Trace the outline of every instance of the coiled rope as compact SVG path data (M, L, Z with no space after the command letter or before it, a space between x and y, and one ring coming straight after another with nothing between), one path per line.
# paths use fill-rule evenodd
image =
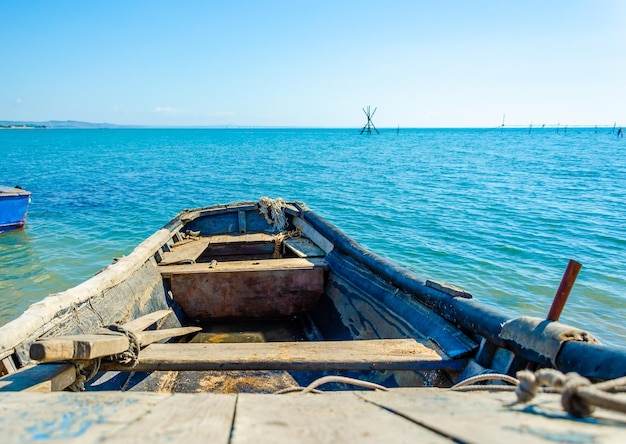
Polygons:
M522 370L516 374L520 382L515 392L517 396L517 403L526 403L534 398L541 387L550 387L561 393L561 404L565 411L578 418L589 416L598 407L616 411L626 413L626 399L615 397L611 394L626 391L626 377L619 378L594 384L589 380L575 373L564 374L555 369L541 369L534 373L527 370Z
M111 359L126 367L134 367L137 363L140 350L140 344L136 335L131 331L124 328L116 324L108 325L107 329L114 332L121 333L127 336L129 343L129 348L120 354L112 355Z
M137 363L140 350L140 344L136 335L131 331L124 328L119 325L114 324L106 327L103 331L110 332L123 333L128 338L129 344L129 348L124 352L114 355L109 356L108 359L116 361L123 366L133 368ZM76 369L76 376L75 381L67 388L71 391L79 392L85 390L85 384L97 374L100 368L101 362L101 358L88 360L76 360L72 361Z
M561 393L561 404L564 410L573 416L579 418L591 415L596 407L626 413L626 399L614 396L615 393L626 392L626 377L610 380L595 384L576 373L570 373L564 374L558 370L545 368L535 371L523 370L516 373L517 378L502 374L484 374L469 378L453 386L450 390L471 391L487 390L492 391L514 391L518 399L509 406L521 403L528 403L540 392ZM501 380L513 385L505 386L484 385L476 386L471 384L491 380Z

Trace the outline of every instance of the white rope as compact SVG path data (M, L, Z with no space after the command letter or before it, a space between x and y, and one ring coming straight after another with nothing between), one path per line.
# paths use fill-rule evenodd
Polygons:
M618 378L593 385L588 379L574 373L565 374L553 369L541 369L534 373L526 370L518 372L517 376L520 382L516 390L517 400L514 404L519 403L526 403L533 399L541 387L550 387L561 393L561 406L574 417L582 417L589 416L598 407L626 413L626 401L610 394L622 392L626 386L626 377Z
M468 378L456 384L449 389L454 390L459 390L463 389L471 392L471 388L467 387L478 382L489 381L505 381L513 386L517 386L520 382L515 378L505 374L493 373L487 373ZM507 386L498 386L490 385L488 386L479 386L480 389L490 390L496 387L500 387L505 390L509 390L515 387ZM478 387L474 387L475 390Z
M275 394L282 394L294 392L299 392L303 394L308 393L322 393L316 387L329 383L340 383L352 385L374 390L389 391L386 387L375 383L342 376L329 375L317 379L306 387L293 387L277 391Z
M285 201L281 198L272 199L264 196L259 200L259 211L265 218L268 224L272 226L274 230L279 232L283 230L287 227L287 220L284 211L287 205Z

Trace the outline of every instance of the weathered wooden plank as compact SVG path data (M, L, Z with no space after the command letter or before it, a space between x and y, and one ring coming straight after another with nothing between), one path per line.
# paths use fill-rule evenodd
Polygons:
M134 422L118 430L106 438L103 442L120 443L155 442L189 442L228 443L230 438L232 424L237 398L233 395L199 394L178 394L168 398L154 406L151 410Z
M171 265L161 266L159 269L162 275L167 277L178 274L190 275L188 274L209 273L213 274L222 273L252 271L257 272L285 270L311 269L317 267L322 267L325 265L324 261L319 259L295 258L285 258L283 259L249 260L241 261L228 261L218 262L213 266L209 263L201 263L181 265Z
M461 392L432 388L420 389L394 389L389 392L361 392L357 395L363 399L397 413L459 442L478 443L495 443L560 442L623 442L626 432L625 416L606 411L597 411L592 418L581 420L573 420L565 413L560 405L560 396L543 394L531 405L517 405L513 407L506 407L516 398L513 393Z
M168 394L104 392L78 393L59 392L43 394L18 392L19 393L0 393L0 433L2 444L42 442L85 443L95 443L101 441L121 428L136 421L143 416L147 415L163 401L172 396Z
M0 392L11 391L23 391L46 392L63 390L74 382L76 378L76 367L72 364L63 363L59 364L43 364L25 367L15 372L0 378Z
M240 394L238 398L236 417L233 425L232 443L265 442L279 443L322 442L371 442L376 443L413 442L450 443L450 440L374 405L361 400L351 393L343 393L327 395L260 395Z
M161 310L155 311L128 322L122 325L124 329L136 332L144 330L150 326L170 315L172 312L171 308L166 310Z
M298 257L321 257L325 256L325 252L316 245L309 239L305 238L292 238L286 239L283 242L287 248L294 252Z
M165 370L422 370L440 368L456 368L461 364L454 361L445 361L434 351L412 339L388 339L384 340L350 341L246 343L220 343L152 344L140 352L139 361L133 370L140 371ZM105 369L125 370L115 363L107 363Z
M90 359L122 353L128 349L130 344L128 338L122 334L99 335L95 334L88 335L73 335L47 338L33 343L30 348L30 357L35 360L43 362L55 361L69 359Z
M203 329L200 327L180 327L178 328L174 328L158 330L152 330L140 332L137 332L136 335L141 346L148 345L161 340L176 337L182 336L201 331Z
M189 263L197 260L208 247L210 242L210 237L203 237L201 238L184 240L178 243L173 244L170 251L163 253L160 265L164 265L180 263Z
M11 356L8 356L0 360L0 376L7 374L14 373L17 369L13 360Z
M185 266L167 266L162 268L162 274L171 278L171 290L176 301L191 318L202 320L224 318L257 318L284 317L310 310L324 293L324 278L321 263L299 258L269 260L220 262L213 269L207 264L196 264Z
M92 359L121 353L127 350L130 345L128 338L123 334L113 333L109 334L73 335L48 338L40 340L32 344L30 348L30 358L42 362L78 359ZM170 329L136 332L136 336L140 346L151 344L160 340L201 331L201 327L182 327Z
M271 235L266 233L248 233L250 234L238 235L232 235L228 234L218 235L214 235L209 238L211 245L219 244L242 243L264 243L273 242L275 238Z

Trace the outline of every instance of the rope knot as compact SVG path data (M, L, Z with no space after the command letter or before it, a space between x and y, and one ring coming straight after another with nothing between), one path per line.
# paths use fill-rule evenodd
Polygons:
M578 392L579 388L584 387L591 386L592 384L588 379L581 376L576 373L569 373L565 375L561 398L561 404L565 411L566 411L573 416L580 418L588 416L595 410L594 406L580 396Z
M140 350L140 344L138 338L132 331L128 330L117 324L108 325L107 329L114 332L121 333L127 336L129 343L129 348L124 352L111 356L112 359L120 363L121 365L133 368L137 363Z
M536 377L534 373L528 370L523 370L516 373L516 376L519 381L519 383L515 390L515 393L517 397L517 403L526 403L532 400L537 394L539 386L537 383Z

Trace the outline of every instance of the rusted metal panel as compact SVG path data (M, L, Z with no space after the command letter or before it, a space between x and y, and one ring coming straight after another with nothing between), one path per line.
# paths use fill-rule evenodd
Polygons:
M310 310L323 294L323 269L319 267L250 271L241 270L198 273L172 273L171 278L171 289L175 299L190 318L201 320L227 318L264 318L283 317Z

